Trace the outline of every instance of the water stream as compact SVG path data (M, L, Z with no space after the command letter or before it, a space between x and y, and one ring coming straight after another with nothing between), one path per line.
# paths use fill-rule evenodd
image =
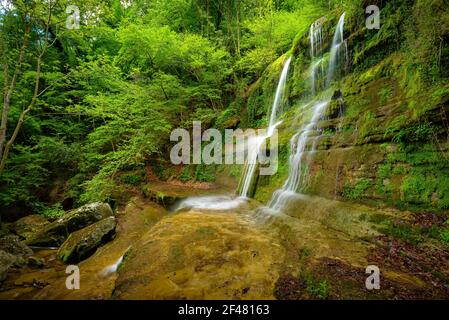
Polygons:
M249 197L250 188L257 166L257 160L259 152L265 140L273 134L276 127L280 124L277 120L282 104L284 94L287 80L288 73L292 57L289 57L285 63L277 87L272 107L268 128L265 136L258 136L248 143L248 154L247 163L243 175L243 185L240 194L243 197Z
M315 54L321 46L321 29L315 29L315 22L311 27L310 33L311 61L312 78L311 76L312 99L313 103L311 119L305 123L298 133L293 136L290 142L291 146L289 160L289 173L286 181L281 189L275 191L268 205L272 209L280 211L285 207L290 199L295 196L297 191L303 189L306 185L308 174L308 170L322 133L317 127L318 122L323 118L330 102L330 97L329 93L324 93L325 99L319 99L315 91L315 70L321 62L322 57L315 61ZM336 67L339 63L339 57L345 42L343 37L345 12L339 19L333 39L330 51L330 57L325 90L329 89L335 73ZM319 39L319 46L317 46L317 39Z

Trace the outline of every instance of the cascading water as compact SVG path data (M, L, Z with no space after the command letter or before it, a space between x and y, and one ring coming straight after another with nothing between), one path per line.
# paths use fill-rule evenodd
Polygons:
M323 39L322 34L322 25L319 20L318 22L313 23L310 28L310 35L311 49L311 53L312 61L316 54L317 54L321 51L322 47L322 43Z
M322 48L322 43L323 39L322 32L322 25L319 20L311 25L310 30L309 39L310 37L310 51L312 64L311 65L311 87L312 95L314 95L316 90L315 87L315 81L318 68L321 64L322 59L317 60L319 61L314 62L315 56L321 52Z
M324 115L330 102L330 97L314 103L312 109L312 115L310 120L303 127L291 140L291 153L289 159L289 173L286 181L282 188L276 191L267 205L274 210L280 210L285 207L289 199L296 194L297 190L303 188L305 183L312 157L316 150L321 134L317 127L318 123ZM339 58L341 48L345 42L343 37L343 33L345 13L343 13L338 22L331 47L328 71L326 82L326 90L330 87ZM310 33L311 59L311 64L312 74L311 81L312 95L316 100L315 93L315 75L314 70L317 66L317 62L313 60L316 49L316 37L314 29L315 24L313 24Z
M338 22L331 47L329 64L328 73L326 82L326 86L329 87L333 79L336 67L339 61L342 51L344 51L346 62L346 64L348 59L347 52L347 45L344 39L344 25L345 13L343 13L340 18Z
M282 102L285 90L287 79L287 77L291 61L291 56L285 63L278 83L271 111L268 129L265 136L258 136L248 143L248 154L247 163L245 167L243 178L243 184L241 189L240 196L244 197L248 197L252 180L257 166L257 159L259 151L265 140L271 136L278 125L277 118Z
M295 191L299 188L304 176L306 175L307 166L303 166L303 157L308 152L312 152L316 149L317 136L314 136L317 124L321 118L329 102L328 100L315 103L313 107L313 113L312 118L308 124L298 133L291 139L291 154L289 160L289 174L287 180L282 188L276 191L273 196L268 205L271 209L279 210L286 205L286 203L291 196L297 192ZM307 151L307 147L311 137L314 139L311 150Z

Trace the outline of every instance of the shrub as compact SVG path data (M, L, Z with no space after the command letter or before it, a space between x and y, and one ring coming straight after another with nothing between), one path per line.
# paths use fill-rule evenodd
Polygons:
M343 197L349 200L357 200L363 198L365 192L369 187L371 184L370 180L365 178L363 178L359 180L353 185L347 182L343 187L343 189L342 193Z
M47 218L52 219L56 219L62 217L65 213L61 204L59 203L57 203L49 207L45 207L42 212L42 215Z

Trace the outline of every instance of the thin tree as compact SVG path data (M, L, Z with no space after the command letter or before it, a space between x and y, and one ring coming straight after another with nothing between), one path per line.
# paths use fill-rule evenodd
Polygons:
M52 0L48 2L47 20L44 23L44 40L38 42L38 55L36 59L36 73L34 83L33 95L29 104L21 113L10 138L7 141L7 126L11 103L11 98L16 86L18 77L21 72L27 50L29 45L29 41L32 25L34 21L33 11L22 13L22 20L24 23L24 31L23 40L13 75L10 82L8 78L8 65L5 60L4 65L5 88L2 115L0 129L0 173L4 170L10 150L18 135L24 122L26 116L34 107L39 97L45 90L40 91L40 83L43 58L48 49L56 42L56 36L51 43L49 40L49 29L51 21L53 7ZM7 54L3 52L4 56Z

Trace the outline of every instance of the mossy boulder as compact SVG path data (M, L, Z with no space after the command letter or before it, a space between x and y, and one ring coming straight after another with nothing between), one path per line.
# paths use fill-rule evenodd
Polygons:
M26 240L30 238L35 234L42 230L46 225L51 223L41 215L31 215L20 219L13 224L11 228L13 232L22 238Z
M21 242L19 237L14 235L9 235L4 237L0 238L0 282L5 279L9 270L14 267L17 268L24 267L32 256L33 252L30 248Z
M109 204L103 203L92 203L71 211L69 212L59 219L45 226L35 234L31 235L25 242L26 244L36 246L60 246L68 237L71 233L84 228L94 223L113 216L114 214Z
M0 250L2 250L12 255L24 257L25 256L29 256L33 254L33 252L28 246L21 242L19 237L14 235L10 235L0 238Z
M8 271L17 263L17 259L18 258L13 255L2 250L0 250L0 282L4 281L6 279Z
M89 257L95 252L97 248L111 240L115 234L116 222L115 217L111 216L109 217L71 234L67 240L63 243L58 252L58 257L66 263L77 263Z
M163 206L166 207L170 206L174 204L182 198L175 193L175 191L171 192L170 191L166 192L158 191L158 190L147 187L142 189L143 195L151 201Z
M0 237L2 237L10 234L11 232L10 228L10 224L0 223Z

